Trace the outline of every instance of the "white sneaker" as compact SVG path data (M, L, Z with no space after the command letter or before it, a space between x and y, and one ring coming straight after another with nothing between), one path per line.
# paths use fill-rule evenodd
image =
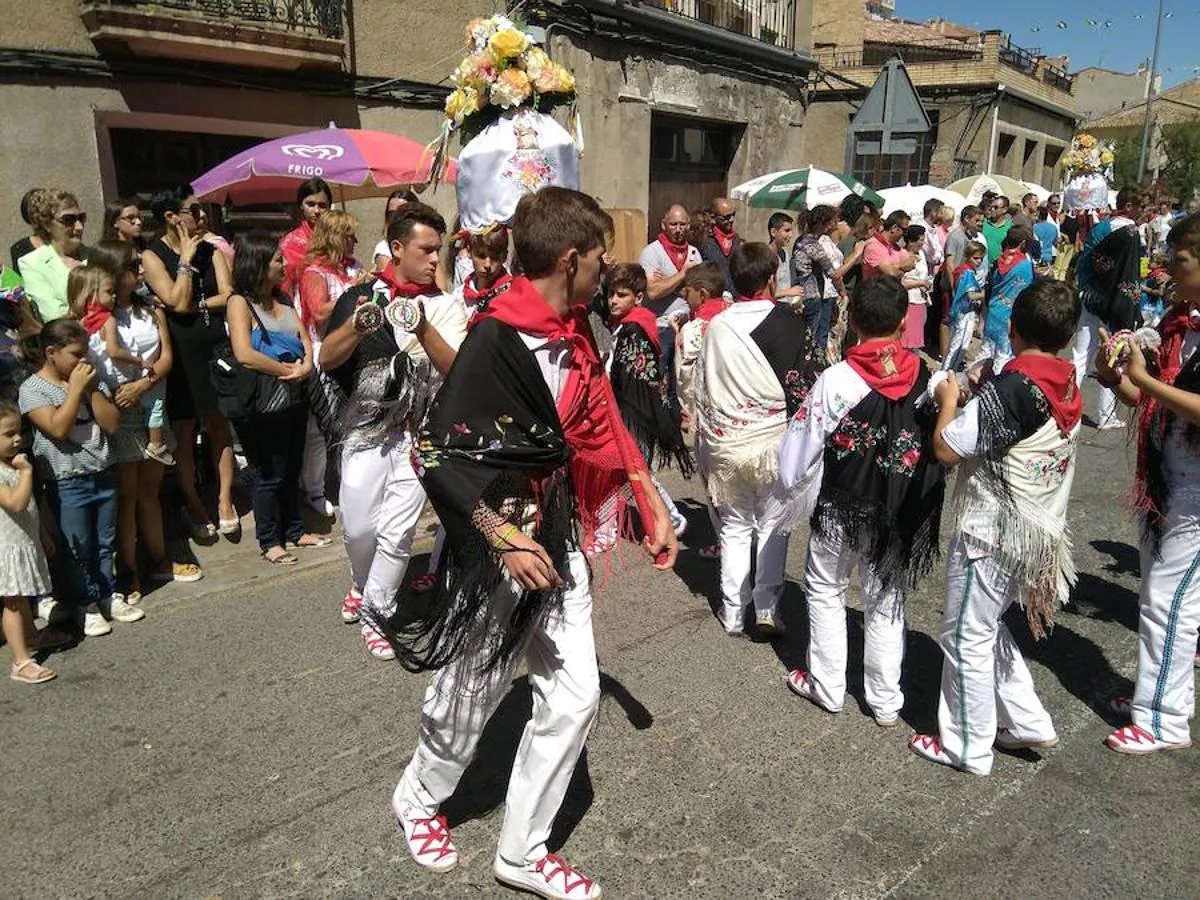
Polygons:
M841 707L833 708L826 705L819 699L814 688L810 673L802 669L795 669L790 672L786 679L787 686L794 694L808 700L829 714L837 714L841 712Z
M758 630L763 634L768 636L783 635L786 631L785 627L773 612L767 611L756 613L756 625Z
M40 599L37 606L37 617L49 622L57 603L54 597L47 596Z
M94 637L106 635L112 632L112 628L110 624L100 612L97 606L93 605L85 610L84 623L84 634L88 637Z
M324 496L307 498L305 502L312 510L325 517L333 517L335 513L335 507Z
M113 620L124 623L132 623L145 618L145 611L129 604L121 594L113 594L110 604L110 615Z
M497 855L494 862L494 874L497 880L504 885L531 893L548 900L598 900L602 895L600 886L572 867L563 859L553 854L548 854L537 863L521 865L511 864Z
M454 868L458 862L458 855L444 816L440 815L430 818L409 819L403 816L397 815L397 824L404 835L409 853L417 864L433 872L446 872Z
M375 628L368 624L363 624L361 632L368 652L374 659L388 661L395 659L395 652L392 646Z

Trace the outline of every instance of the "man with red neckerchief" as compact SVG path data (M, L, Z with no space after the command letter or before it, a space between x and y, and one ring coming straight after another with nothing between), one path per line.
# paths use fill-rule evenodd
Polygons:
M460 299L437 288L435 277L446 224L439 213L424 204L412 203L392 219L387 232L393 258L374 284L351 288L340 297L329 320L318 363L337 382L348 398L340 419L341 468L340 499L344 540L352 570L352 585L341 605L343 622L357 623L365 605L379 619L391 614L406 571L425 494L410 461L413 437L466 331L466 314ZM415 302L423 312L410 333L384 320L382 310L399 297ZM376 659L393 659L396 653L370 621L364 621L361 629L368 652Z
M700 249L700 255L704 261L719 265L725 277L726 285L725 290L731 296L736 296L736 291L731 272L731 262L733 254L743 243L734 226L736 214L734 206L727 198L720 197L713 199L710 209L713 223L709 239Z
M895 277L880 276L863 283L849 303L850 325L860 339L843 360L824 370L791 422L780 447L780 475L804 518L812 517L804 584L809 614L810 635L807 668L790 671L787 684L793 692L833 714L842 711L846 690L847 641L846 594L855 566L859 568L864 598L864 697L878 726L893 727L905 702L900 682L905 639L904 594L929 572L936 556L945 477L931 450L933 410L922 402L930 375L917 355L900 344L908 311L907 291Z

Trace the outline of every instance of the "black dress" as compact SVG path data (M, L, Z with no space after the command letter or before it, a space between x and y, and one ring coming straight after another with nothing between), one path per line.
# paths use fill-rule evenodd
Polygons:
M214 259L215 248L207 242L201 242L191 263L200 273L192 278L192 312L181 313L169 309L165 311L175 361L167 379L167 414L172 421L185 421L218 414L216 395L211 381L209 365L216 347L227 340L224 310L199 311L199 302L218 293ZM178 273L179 255L159 238L146 251L161 259L169 277L174 280Z

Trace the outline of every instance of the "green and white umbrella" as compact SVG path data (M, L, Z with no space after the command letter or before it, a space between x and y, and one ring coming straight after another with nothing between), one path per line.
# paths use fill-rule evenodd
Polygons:
M854 194L882 209L885 201L880 195L866 185L849 175L811 167L775 172L755 178L732 189L730 198L747 202L751 207L774 209L806 209L821 205L836 206L849 195Z

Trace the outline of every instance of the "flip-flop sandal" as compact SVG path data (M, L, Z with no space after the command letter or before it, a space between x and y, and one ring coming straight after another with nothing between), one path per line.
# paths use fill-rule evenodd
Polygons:
M31 658L20 664L14 664L11 668L10 676L11 680L28 684L37 684L46 682L57 677L57 673L53 670L40 665Z
M317 536L313 543L293 543L292 546L297 549L316 549L331 546L333 542L331 538L321 536Z
M290 553L286 551L272 557L265 551L261 554L262 558L272 565L287 566L294 566L300 561Z
M154 566L152 570L146 577L150 580L161 582L169 582L176 581L182 583L193 583L203 579L203 572L200 566L190 563L164 561Z

